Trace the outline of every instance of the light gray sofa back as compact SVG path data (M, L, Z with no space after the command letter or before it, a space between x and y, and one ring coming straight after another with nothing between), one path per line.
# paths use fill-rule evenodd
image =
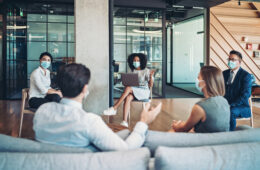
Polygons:
M110 152L88 153L27 153L5 152L0 152L0 169L7 170L146 170L148 166L150 155L148 148L143 148L139 149L119 152Z
M155 169L158 170L176 170L174 169L183 170L229 170L260 170L260 141L255 143L244 143L221 145L210 146L192 147L178 148L160 147L156 150L155 157Z
M151 151L153 156L155 150L158 146L177 147L193 147L197 146L214 145L230 144L234 143L255 142L260 142L260 128L257 128L253 129L245 130L229 132L207 133L172 133L164 132L152 131L148 131L148 132L144 146L149 148Z
M18 170L22 169L31 170L44 170L49 169L62 170L69 169L78 170L87 169L91 170L96 169L108 170L117 169L129 170L133 169L142 170L147 170L148 164L150 157L150 152L148 148L143 148L134 150L118 152L104 152L92 153L92 151L96 149L91 147L87 148L79 148L67 147L56 145L42 143L26 139L18 138L0 134L0 169L9 170ZM125 131L121 135L125 136L129 133Z
M21 138L17 138L1 134L0 135L0 152L25 152L44 153L80 153L91 152L95 150L95 148L94 147L84 148L66 147L57 145L41 143L36 141Z

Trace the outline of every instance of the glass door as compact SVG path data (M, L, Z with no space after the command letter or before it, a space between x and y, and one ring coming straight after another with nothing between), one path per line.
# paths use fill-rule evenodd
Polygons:
M186 19L181 20L173 23L169 23L167 27L167 84L187 91L201 95L201 93L196 89L195 82L196 79L202 65L204 65L205 55L204 57L205 51L204 43L205 39L204 15L202 14L197 16Z
M172 75L172 85L179 88L195 93L199 93L195 86L195 81L200 70L200 67L204 65L204 17L205 16L201 15L184 21L182 21L174 25L173 26L173 51L172 62L173 66Z

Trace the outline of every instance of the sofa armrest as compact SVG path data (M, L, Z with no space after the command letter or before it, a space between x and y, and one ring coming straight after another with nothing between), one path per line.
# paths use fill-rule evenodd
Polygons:
M253 170L260 170L260 141L255 143L243 143L222 145L195 147L178 148L160 147L156 150L155 159L155 168L159 170L163 170L176 169L180 170L193 169L205 170L212 169L225 169L229 170L233 169L238 170L244 170L248 169Z

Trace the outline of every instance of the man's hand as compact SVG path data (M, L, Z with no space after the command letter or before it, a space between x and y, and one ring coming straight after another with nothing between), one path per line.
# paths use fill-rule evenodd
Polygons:
M155 107L150 107L150 103L147 103L144 108L141 114L141 118L140 121L145 122L143 123L149 124L154 121L154 120L159 113L160 113L161 109L161 103L160 103Z

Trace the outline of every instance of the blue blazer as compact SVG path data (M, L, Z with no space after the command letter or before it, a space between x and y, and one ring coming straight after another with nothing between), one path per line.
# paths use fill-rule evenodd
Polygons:
M251 95L252 81L251 75L246 71L244 69L240 68L237 73L233 82L231 85L227 85L227 83L230 73L230 69L224 71L223 73L225 84L225 86L226 92L224 97L226 98L230 105L231 109L231 114L234 114L240 117L249 117L251 116L251 112L249 104L249 99Z

